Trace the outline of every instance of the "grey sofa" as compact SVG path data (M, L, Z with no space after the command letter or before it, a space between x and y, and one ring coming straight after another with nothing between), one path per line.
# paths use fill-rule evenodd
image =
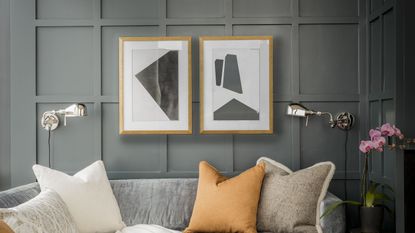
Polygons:
M155 224L163 226L170 229L179 230L183 230L187 225L191 216L197 188L197 179L134 179L132 180L111 180L111 185L115 196L118 202L124 222L129 226L137 224ZM8 208L13 207L29 200L37 195L40 191L37 182L0 192L0 208ZM345 217L343 208L338 208L334 213L322 219L321 225L324 233L345 233ZM332 194L328 193L322 204L320 209L322 210L332 203L341 200Z

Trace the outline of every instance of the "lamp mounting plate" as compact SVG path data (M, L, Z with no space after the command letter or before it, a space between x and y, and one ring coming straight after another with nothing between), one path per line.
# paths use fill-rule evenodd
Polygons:
M348 112L340 112L336 117L335 121L336 125L339 129L346 130L346 131L351 129L354 123L354 118L353 114L352 114Z
M58 127L59 123L59 119L57 115L55 113L51 112L45 112L42 117L41 121L41 125L45 130L49 130L52 131L56 129Z

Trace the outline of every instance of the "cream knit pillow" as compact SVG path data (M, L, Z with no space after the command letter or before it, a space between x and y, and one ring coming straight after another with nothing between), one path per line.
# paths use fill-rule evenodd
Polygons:
M64 202L56 192L51 190L44 190L39 195L25 203L13 208L5 209L0 209L0 220L2 220L16 233L54 233L58 232L73 233L79 233L78 229ZM3 232L0 227L0 232Z
M283 233L291 232L300 233L322 233L320 222L320 205L327 192L328 187L335 170L335 165L330 162L319 163L305 169L293 172L282 164L268 158L262 157L256 163L264 162L266 166L265 171L265 177L263 183L260 202L258 212L258 220L257 225L258 231L266 232Z

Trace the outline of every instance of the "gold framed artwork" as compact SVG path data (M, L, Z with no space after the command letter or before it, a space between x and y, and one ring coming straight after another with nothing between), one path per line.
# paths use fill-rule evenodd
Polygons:
M192 93L191 60L191 37L119 37L119 134L192 134Z
M199 38L200 48L200 134L273 134L273 40L272 36L223 36L219 37L203 36Z

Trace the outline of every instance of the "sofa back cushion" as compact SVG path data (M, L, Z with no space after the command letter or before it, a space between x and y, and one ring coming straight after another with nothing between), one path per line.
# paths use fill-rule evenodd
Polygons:
M180 230L184 230L188 225L192 212L196 194L197 186L197 179L187 179L145 179L123 180L110 180L113 191L119 205L123 221L129 226L137 224L157 224L171 229ZM8 208L16 206L29 200L36 196L40 191L38 183L32 183L0 192L0 208ZM344 232L344 207L335 210L334 213L322 219L323 232ZM341 200L331 194L324 201L322 211L332 204Z
M111 187L119 205L122 218L126 225L130 226L138 224L155 224L163 226L170 229L183 230L188 226L192 212L196 194L197 186L197 179L189 178L181 179L142 179L120 180L110 180ZM38 183L32 183L27 185L21 186L5 191L0 192L0 208L8 208L16 206L33 198L41 192Z
M7 190L0 192L0 208L9 208L17 206L32 199L40 193L40 188L38 184L39 183L31 183L29 184L20 186Z
M123 221L128 226L139 224L153 224L160 225L173 230L184 230L188 224L191 217L197 189L197 179L134 179L132 180L112 180L111 185L115 196L119 205Z

